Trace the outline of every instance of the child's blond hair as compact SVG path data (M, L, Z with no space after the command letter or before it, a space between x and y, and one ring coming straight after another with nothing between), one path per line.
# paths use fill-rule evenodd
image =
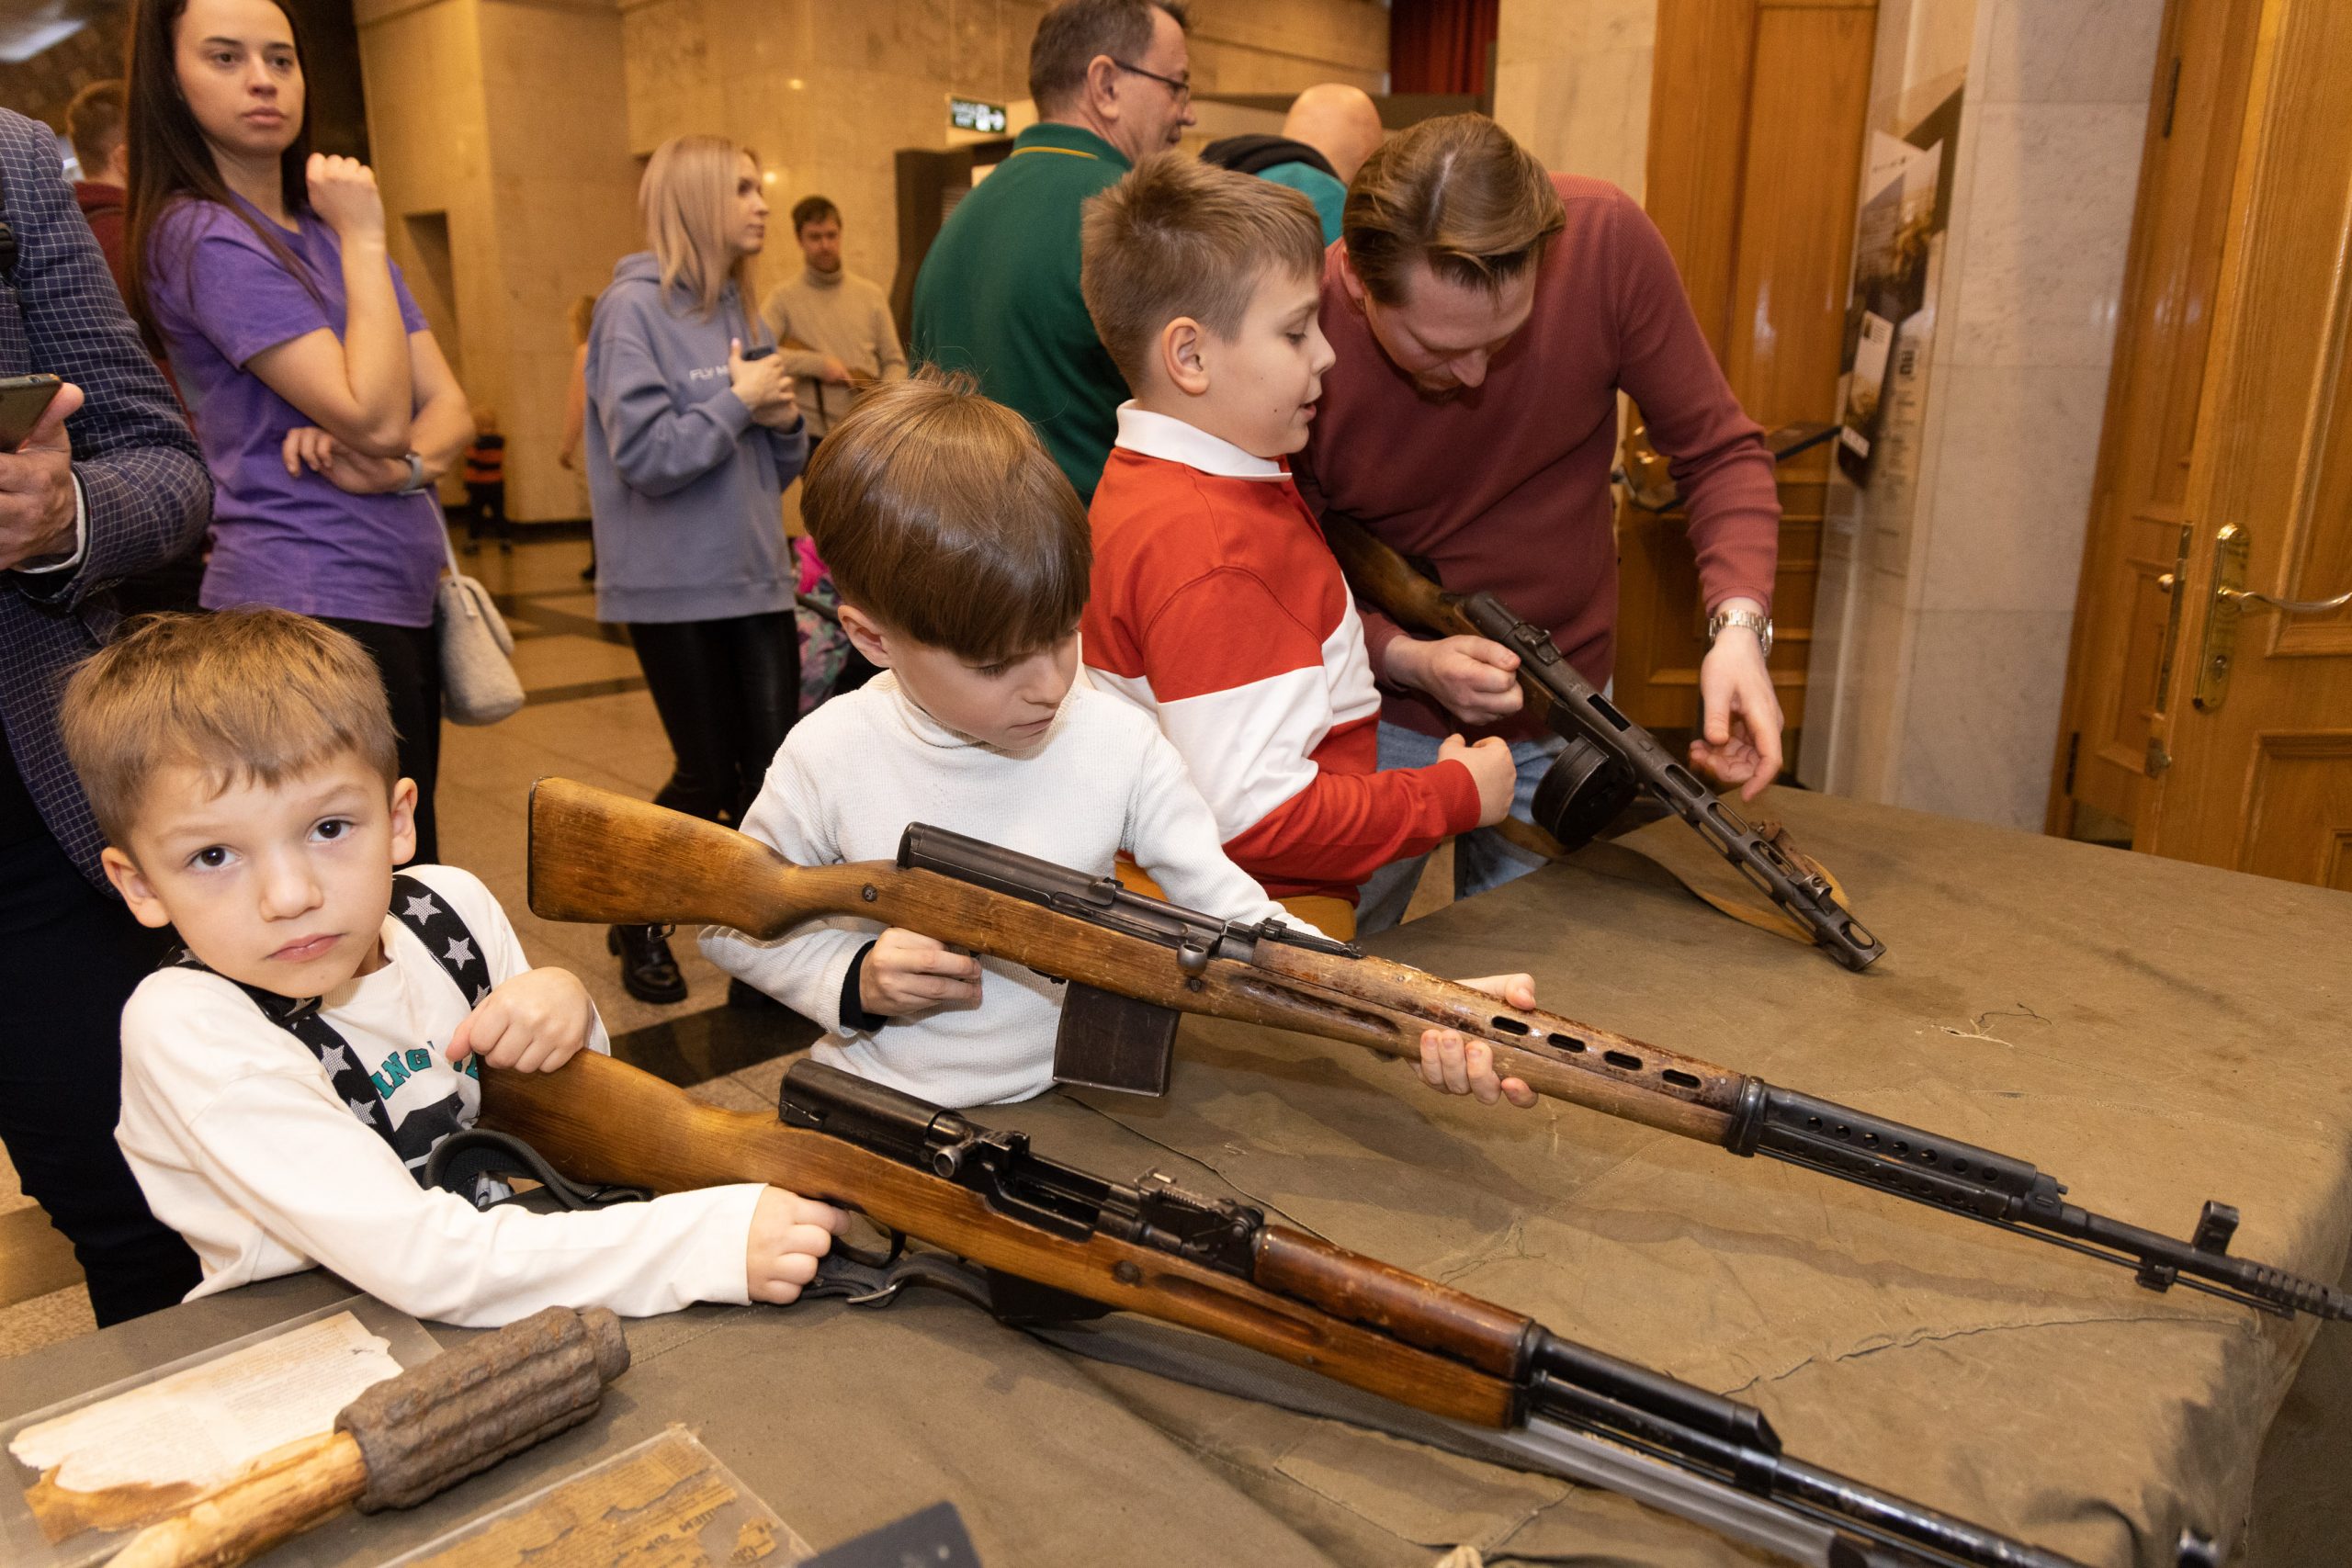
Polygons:
M1187 315L1226 342L1236 338L1261 279L1269 276L1318 278L1324 252L1320 220L1308 197L1295 189L1169 152L1148 158L1115 185L1087 201L1082 219L1081 294L1099 337L1131 389L1139 393L1161 333L1170 321Z
M801 513L842 600L918 641L981 662L1023 656L1069 634L1084 609L1090 583L1092 542L1084 506L1022 415L978 394L971 378L924 368L910 378L868 390L826 436L806 472Z
M380 675L368 653L351 637L306 615L264 608L141 617L123 636L80 665L66 686L60 719L65 747L102 830L116 847L124 847L153 774L174 765L192 766L204 775L215 794L243 781L273 786L345 753L356 754L391 787L398 778L394 731Z

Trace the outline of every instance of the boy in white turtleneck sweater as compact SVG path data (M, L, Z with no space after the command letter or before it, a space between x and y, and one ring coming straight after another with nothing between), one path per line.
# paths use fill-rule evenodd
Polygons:
M1124 850L1178 903L1245 922L1288 916L1223 854L1214 819L1173 748L1138 708L1078 682L1077 626L1087 596L1091 550L1085 511L1023 419L956 382L928 375L872 392L837 425L808 468L802 512L841 591L843 630L886 673L818 709L791 731L742 827L799 864L891 859L909 822L922 821L1096 874L1107 874ZM1061 988L1018 964L959 953L920 933L843 918L807 926L775 942L713 927L700 940L711 961L829 1029L817 1058L934 1102L961 1107L1023 1100L1049 1089ZM1517 1081L1498 1082L1485 1043L1437 1030L1424 1036L1422 1075L1433 1087L1494 1098L1532 1099ZM1516 1006L1533 1006L1532 983L1520 975L1487 983Z

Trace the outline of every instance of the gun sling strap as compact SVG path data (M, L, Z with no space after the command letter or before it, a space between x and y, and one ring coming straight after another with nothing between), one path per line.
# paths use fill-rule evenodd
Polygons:
M1722 913L1758 930L1780 935L1810 948L1815 941L1813 931L1774 907L1758 904L1744 880L1711 854L1702 860L1677 855L1645 840L1638 845L1623 839L1612 840L1666 872L1687 891ZM1841 881L1828 867L1798 849L1784 824L1759 818L1750 825L1803 870L1823 877L1838 903L1850 910L1851 905ZM1540 826L1509 816L1492 829L1512 845L1550 861L1570 858L1571 853ZM1678 838L1670 841L1677 850L1688 847Z

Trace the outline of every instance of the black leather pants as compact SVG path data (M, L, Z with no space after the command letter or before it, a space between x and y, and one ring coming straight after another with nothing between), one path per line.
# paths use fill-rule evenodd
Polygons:
M649 689L675 757L674 773L655 797L656 804L705 818L740 823L798 711L798 642L795 616L786 611L726 619L677 623L632 623L629 630Z

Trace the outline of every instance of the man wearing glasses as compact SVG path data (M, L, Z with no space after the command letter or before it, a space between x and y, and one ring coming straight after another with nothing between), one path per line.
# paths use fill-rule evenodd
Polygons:
M1030 87L1041 121L1020 134L1012 153L956 208L928 254L916 282L911 334L915 359L974 373L986 394L1026 415L1082 500L1090 501L1116 433L1115 410L1129 389L1097 337L1080 293L1081 209L1086 199L1116 182L1142 157L1173 145L1193 122L1185 12L1177 0L1063 0L1041 19L1030 55Z

